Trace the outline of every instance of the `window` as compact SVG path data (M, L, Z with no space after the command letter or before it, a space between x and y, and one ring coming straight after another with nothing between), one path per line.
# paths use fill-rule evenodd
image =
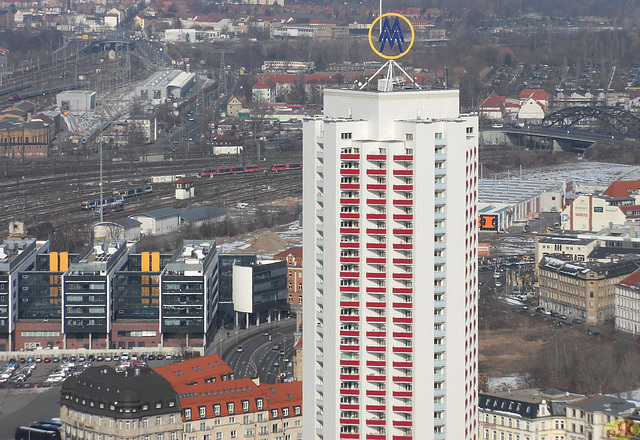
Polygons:
M237 438L237 431L233 430L230 433L230 437L233 438Z
M439 132L441 133L435 133L435 138L436 140L440 140L443 139L443 133Z
M184 414L185 420L191 420L191 410L190 408L186 408L184 411Z
M253 437L254 435L254 430L252 429L246 429L245 432L245 437Z
M249 401L245 400L243 400L242 403L243 412L248 412L249 410Z
M352 133L350 132L343 132L345 133L341 133L341 139L352 139Z
M249 417L250 416L247 415L243 416L243 422L241 423L245 424L249 424L250 423L249 421Z
M288 417L289 415L289 408L286 408L286 407L282 409L283 418L284 417Z
M259 424L260 423L264 421L264 415L261 413L260 412L257 416L257 420Z
M268 435L268 427L266 426L261 426L259 429L259 435Z
M142 421L142 427L148 427L148 418L143 418ZM186 409L185 411L185 418L186 416Z
M175 422L175 414L173 414L169 416L169 422L170 424L174 424Z
M214 411L214 415L216 416L220 416L221 410L220 404L215 404L213 407Z
M228 413L230 414L234 414L234 403L232 402L228 402L227 405L228 409Z
M272 412L272 418L278 418L278 411L277 409L273 409Z
M405 133L405 140L410 141L414 139L413 133Z
M258 410L262 410L263 408L263 399L261 398L257 399L256 400L256 406Z
M216 440L222 440L223 438L223 433L221 432L217 432L216 435Z
M158 426L162 424L162 416L157 416L156 419L156 425L158 425Z
M473 127L466 127L466 133L468 134L472 134L473 132Z
M299 416L301 413L301 407L299 406L294 406L294 415Z
M206 422L201 422L200 425L200 429L201 431L205 431L207 429L206 424Z
M206 418L206 407L204 406L200 406L199 409L199 417L202 418Z

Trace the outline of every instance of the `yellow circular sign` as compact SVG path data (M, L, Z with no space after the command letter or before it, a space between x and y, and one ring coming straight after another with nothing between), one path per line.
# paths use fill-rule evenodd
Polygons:
M400 14L396 13L387 13L376 18L370 27L368 37L370 46L375 53L381 57L390 60L399 58L407 54L414 44L415 34L413 26L407 18ZM405 20L411 32L411 41L405 51L401 49L404 42L404 39L399 19ZM378 41L381 45L379 51L375 46L372 40L372 32L376 25L380 20L384 20L382 26L381 32ZM400 54L392 56L383 54L384 48L388 42L390 48L393 48L394 44L397 44ZM396 17L392 27L389 23L389 17Z

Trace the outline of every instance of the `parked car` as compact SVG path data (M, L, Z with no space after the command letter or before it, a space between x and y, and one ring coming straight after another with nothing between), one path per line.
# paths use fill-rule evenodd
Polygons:
M244 347L242 345L238 345L236 349L237 353L238 351L239 353L244 351Z

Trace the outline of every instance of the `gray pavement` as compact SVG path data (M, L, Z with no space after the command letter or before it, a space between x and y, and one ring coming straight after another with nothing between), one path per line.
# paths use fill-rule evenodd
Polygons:
M37 421L54 417L59 417L59 409L60 387L53 387L51 388L7 389L0 390L0 440L10 440L14 439L14 432L17 427L22 426L27 426Z

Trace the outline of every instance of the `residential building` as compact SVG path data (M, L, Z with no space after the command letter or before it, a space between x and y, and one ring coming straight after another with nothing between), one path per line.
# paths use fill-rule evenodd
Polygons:
M626 400L616 396L594 395L579 400L567 403L566 412L566 434L564 438L567 440L607 440L611 438L606 432L605 427L608 422L631 415L638 406L636 402Z
M287 265L287 286L288 294L287 303L295 309L295 306L301 306L303 302L302 291L303 284L302 257L302 248L298 247L287 249L275 255L273 259L286 261Z
M502 119L505 108L505 96L497 95L494 91L489 97L483 100L480 104L479 109L481 117L487 119Z
M567 393L552 388L547 390L527 389L480 393L478 406L480 429L479 440L519 440L564 439L566 427L566 407L568 403L580 399L585 396Z
M109 439L120 438L182 440L184 431L179 400L173 388L166 378L149 368L134 367L120 374L109 366L87 368L81 375L71 377L64 381L61 389L60 410L60 417L62 424L62 435L65 440L94 439Z
M614 302L615 284L620 281L640 267L640 255L630 255L611 262L606 263L573 261L566 256L558 255L547 255L541 259L538 270L539 294L539 305L548 310L563 314L570 318L577 318L584 319L587 324L601 323L606 320L614 318Z
M13 121L7 118L0 121L0 156L10 158L47 158L49 149L51 137L51 126L43 121L35 119L27 121Z
M241 100L235 96L232 95L228 102L227 103L226 114L231 117L237 117L240 110L241 110L245 107L244 106Z
M274 88L263 81L259 79L252 88L252 101L257 102L261 102L265 103L272 102L275 97L275 92Z
M272 60L267 60L263 62L262 71L294 71L307 72L311 71L315 69L315 63L311 61L294 61Z
M620 281L615 287L614 307L615 325L616 330L635 335L640 334L640 270L636 270Z
M153 114L142 114L131 116L124 121L127 128L128 133L137 132L141 138L142 142L147 143L153 143L157 138L157 117Z
M307 296L303 313L304 344L303 351L304 439L475 439L477 431L477 253L477 115L460 114L458 90L387 89L387 83L378 83L378 90L324 89L324 115L306 119L303 126L304 273L303 290Z
M524 89L520 94L519 98L520 100L520 105L518 111L518 120L530 123L539 124L545 116L546 111L548 107L548 93L541 89Z

